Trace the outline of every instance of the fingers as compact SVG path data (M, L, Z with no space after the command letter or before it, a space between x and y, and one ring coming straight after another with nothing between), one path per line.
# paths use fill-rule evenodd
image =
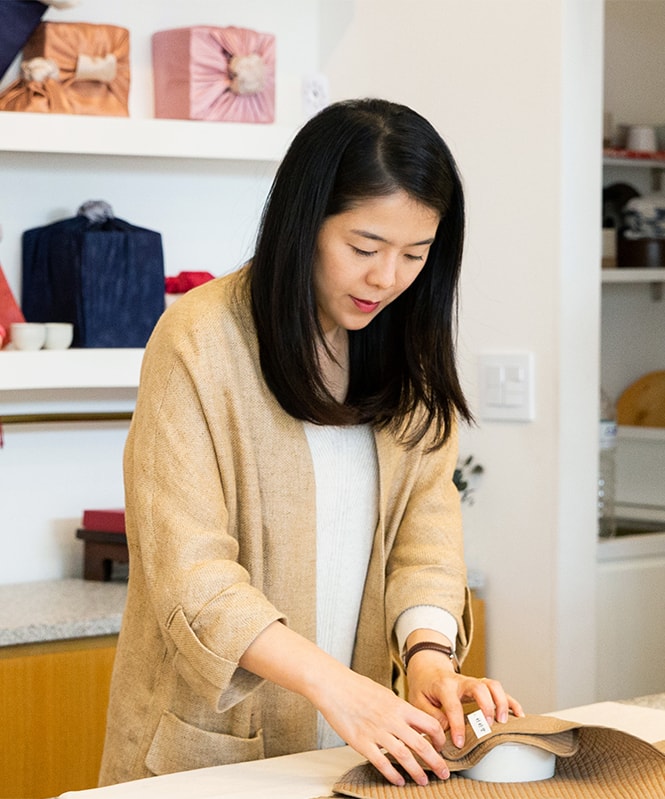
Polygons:
M473 685L467 695L474 699L490 723L495 719L500 723L506 722L510 713L516 716L523 716L524 712L519 702L505 692L500 682L487 678L482 678Z
M345 690L340 701L327 701L325 706L319 708L331 725L344 740L372 763L388 781L396 785L403 785L407 774L419 785L426 785L428 781L426 769L443 779L449 777L449 770L439 751L445 743L445 735L439 722L430 715L399 698L391 691L359 675L350 672L349 690Z
M421 709L438 718L443 729L448 729L448 734L454 745L460 748L464 745L466 728L463 703L474 701L491 726L495 721L505 724L511 712L516 716L523 716L524 712L519 702L505 692L500 682L487 678L480 679L458 674L447 674L432 683L427 691L413 692L412 701Z
M487 678L477 681L471 690L471 694L490 724L496 719L498 722L503 723L507 721L509 709L508 699L502 685L498 681Z
M441 779L446 779L450 776L450 772L445 761L429 742L427 738L410 729L403 735L403 740L391 735L386 737L382 742L382 748L377 748L367 757L374 766L393 784L401 786L405 784L404 776L395 765L397 764L419 785L424 786L428 784L428 777L425 769L429 770Z
M510 711L517 717L522 717L526 715L521 705L513 696L507 695Z

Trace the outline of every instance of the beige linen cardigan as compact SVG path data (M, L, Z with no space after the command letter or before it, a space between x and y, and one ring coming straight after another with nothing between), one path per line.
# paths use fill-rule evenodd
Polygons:
M303 425L283 410L263 381L244 269L188 292L164 313L146 348L137 403L125 450L126 525L130 556L128 593L112 681L100 785L160 774L308 750L316 747L316 711L304 698L262 680L238 666L239 658L258 634L277 619L311 640L316 641L315 494L313 468ZM446 609L457 618L462 656L468 645L471 627L462 544L459 497L451 479L457 456L456 434L441 450L427 455L421 447L406 452L386 430L375 433L379 467L379 517L362 600L352 668L389 687L400 664L393 629L399 613L414 605L429 604Z

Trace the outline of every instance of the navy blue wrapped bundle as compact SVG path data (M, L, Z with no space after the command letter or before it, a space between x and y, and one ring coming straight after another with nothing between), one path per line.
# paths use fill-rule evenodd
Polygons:
M76 217L23 232L22 290L21 304L26 320L36 322L72 322L74 326L74 346L91 348L144 347L165 305L165 280L161 234L136 226L113 216L109 205L101 202L84 203Z
M0 78L4 75L17 54L22 48L38 25L48 6L36 0L0 0Z

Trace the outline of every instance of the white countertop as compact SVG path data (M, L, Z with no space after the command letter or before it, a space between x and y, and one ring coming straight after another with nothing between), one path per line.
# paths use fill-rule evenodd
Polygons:
M362 757L349 747L342 747L262 760L160 776L102 788L61 794L61 799L183 799L295 799L313 799L330 796L333 784L349 769L363 761ZM550 715L586 724L611 726L652 742L665 740L665 710L655 707L665 707L665 693L635 701L644 704L607 702L557 712Z

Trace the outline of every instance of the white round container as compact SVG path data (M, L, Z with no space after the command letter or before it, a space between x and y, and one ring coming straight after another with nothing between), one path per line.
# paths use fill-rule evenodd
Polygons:
M551 753L532 745L517 743L505 743L497 746L492 750L474 766L458 773L468 778L485 782L528 782L549 779L555 774L556 756Z
M653 126L645 125L634 125L629 127L627 137L627 149L638 152L655 152L657 149L657 140L656 131Z

